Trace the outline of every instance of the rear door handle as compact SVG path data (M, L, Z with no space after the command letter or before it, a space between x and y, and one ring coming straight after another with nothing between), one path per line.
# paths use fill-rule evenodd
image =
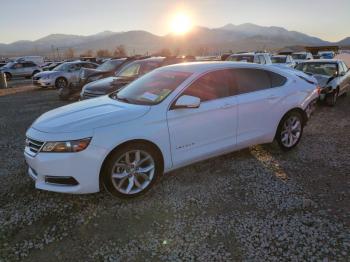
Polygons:
M232 107L234 105L228 104L223 104L225 105L221 106L221 109L228 109Z

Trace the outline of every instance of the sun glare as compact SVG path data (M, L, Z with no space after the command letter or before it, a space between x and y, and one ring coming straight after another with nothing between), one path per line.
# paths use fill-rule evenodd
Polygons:
M192 25L190 17L187 14L183 13L177 13L173 18L171 24L171 29L173 33L178 34L184 34L191 30Z

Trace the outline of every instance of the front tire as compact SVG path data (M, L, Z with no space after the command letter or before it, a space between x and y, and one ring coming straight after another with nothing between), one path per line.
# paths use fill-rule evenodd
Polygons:
M68 82L65 78L61 77L59 77L55 82L55 86L57 89L66 88L68 86Z
M276 135L276 139L278 143L282 150L287 151L291 150L292 149L297 146L298 142L299 143L303 133L304 123L302 115L298 112L297 111L293 111L284 116L279 125Z
M60 88L58 91L60 100L61 100L65 101L69 99L71 94L71 90L68 88Z
M326 100L327 105L332 106L330 107L334 107L336 104L338 96L338 90L336 90L330 94L327 95Z
M123 198L130 198L137 197L144 194L152 188L163 172L161 158L155 149L142 143L132 143L121 147L114 151L105 164L103 170L102 181L107 191L115 196Z
M10 73L6 72L4 73L5 75L6 81L10 81L12 79L12 75Z

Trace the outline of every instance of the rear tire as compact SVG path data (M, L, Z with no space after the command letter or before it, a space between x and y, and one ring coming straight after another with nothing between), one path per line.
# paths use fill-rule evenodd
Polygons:
M298 112L296 111L292 111L284 116L280 122L276 133L276 137L275 138L279 145L282 150L287 151L288 151L292 149L297 146L300 141L301 138L303 133L304 123L302 115Z
M144 194L152 188L163 172L162 161L157 151L152 148L152 147L142 143L131 143L116 149L108 158L104 165L102 176L102 181L107 191L113 195L122 198L132 198L140 196Z

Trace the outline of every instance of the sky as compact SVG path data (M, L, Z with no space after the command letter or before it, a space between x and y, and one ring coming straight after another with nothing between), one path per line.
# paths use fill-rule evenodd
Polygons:
M228 23L238 24L247 23L252 23L264 26L279 26L291 30L298 31L330 41L338 41L350 35L350 0L218 0L197 0L181 1L159 0L51 0L0 0L1 11L0 20L0 43L9 43L19 40L35 40L54 33L89 35L108 30L116 32L134 30L145 30L158 35L165 35L171 31L171 21L177 12L185 13L190 19L193 25L198 25L213 28L222 26Z

